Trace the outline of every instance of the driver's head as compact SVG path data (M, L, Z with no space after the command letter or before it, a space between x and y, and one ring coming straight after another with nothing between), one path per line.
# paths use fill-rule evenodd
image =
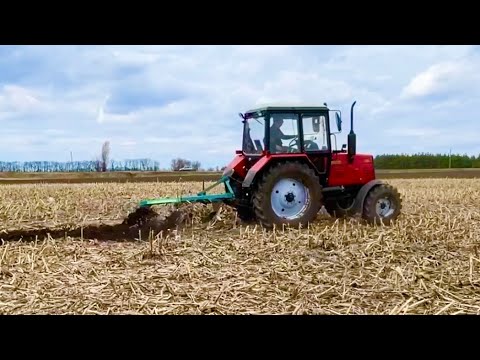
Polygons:
M280 128L283 124L283 119L279 117L275 117L273 121L273 125L278 128Z

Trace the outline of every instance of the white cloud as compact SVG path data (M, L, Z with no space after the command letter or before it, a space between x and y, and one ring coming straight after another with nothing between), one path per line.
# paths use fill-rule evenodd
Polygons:
M8 84L3 86L0 92L0 110L16 111L20 112L31 111L41 108L42 104L41 100L39 99L40 95L35 91L21 86Z
M415 128L411 127L413 128L393 128L385 130L385 133L389 135L405 137L431 137L436 136L442 133L442 131L438 129L432 128Z
M97 118L97 122L101 124L106 123L118 123L131 124L137 121L138 119L138 115L134 113L122 114L118 114L104 113L104 112L102 108Z
M128 140L126 141L119 142L119 144L118 145L122 147L132 147L137 145L137 142L135 141Z
M445 92L453 92L463 85L472 69L469 63L462 62L443 62L431 66L426 70L415 76L403 90L402 95L404 97L419 97L438 94Z
M43 133L47 136L51 136L53 137L58 136L62 136L66 134L66 131L61 129L46 129Z
M153 53L148 53L137 51L113 51L112 54L114 59L118 64L129 65L143 65L150 64L154 63L159 60L161 55Z

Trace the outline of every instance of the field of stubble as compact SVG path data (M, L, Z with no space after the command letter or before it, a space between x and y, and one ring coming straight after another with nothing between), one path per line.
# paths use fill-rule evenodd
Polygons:
M64 236L54 238L41 236L35 241L2 241L0 248L0 314L114 314L118 313L143 314L480 314L480 179L422 179L418 180L388 180L398 187L403 199L403 214L397 223L390 227L362 225L354 219L321 218L308 229L281 229L268 233L253 224L239 224L230 209L223 209L218 218L206 223L200 220L209 210L200 206L189 225L175 232L142 241L102 240ZM201 190L201 183L138 183L134 184L0 185L0 238L16 230L73 228L103 221L121 221L141 198L171 195Z

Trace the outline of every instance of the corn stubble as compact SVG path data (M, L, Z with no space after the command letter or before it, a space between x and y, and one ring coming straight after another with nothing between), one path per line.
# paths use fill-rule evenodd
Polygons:
M152 233L141 241L101 241L84 237L40 237L35 241L6 241L0 247L0 314L114 314L118 313L141 314L447 314L480 313L480 211L478 205L480 194L480 179L422 179L418 180L389 180L401 192L403 199L403 216L392 226L370 226L353 219L335 219L322 216L306 229L279 228L269 233L254 224L241 224L230 209L222 208L217 217L205 222L210 209L197 205L184 227L163 233ZM173 195L201 190L201 183L144 183L140 184L108 184L0 186L0 232L23 229L72 227L104 221L121 221L141 198Z

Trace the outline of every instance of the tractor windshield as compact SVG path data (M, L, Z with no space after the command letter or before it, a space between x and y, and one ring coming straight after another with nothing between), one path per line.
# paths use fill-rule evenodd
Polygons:
M243 151L244 153L248 154L257 155L261 155L264 148L265 119L263 116L248 117L244 122Z

